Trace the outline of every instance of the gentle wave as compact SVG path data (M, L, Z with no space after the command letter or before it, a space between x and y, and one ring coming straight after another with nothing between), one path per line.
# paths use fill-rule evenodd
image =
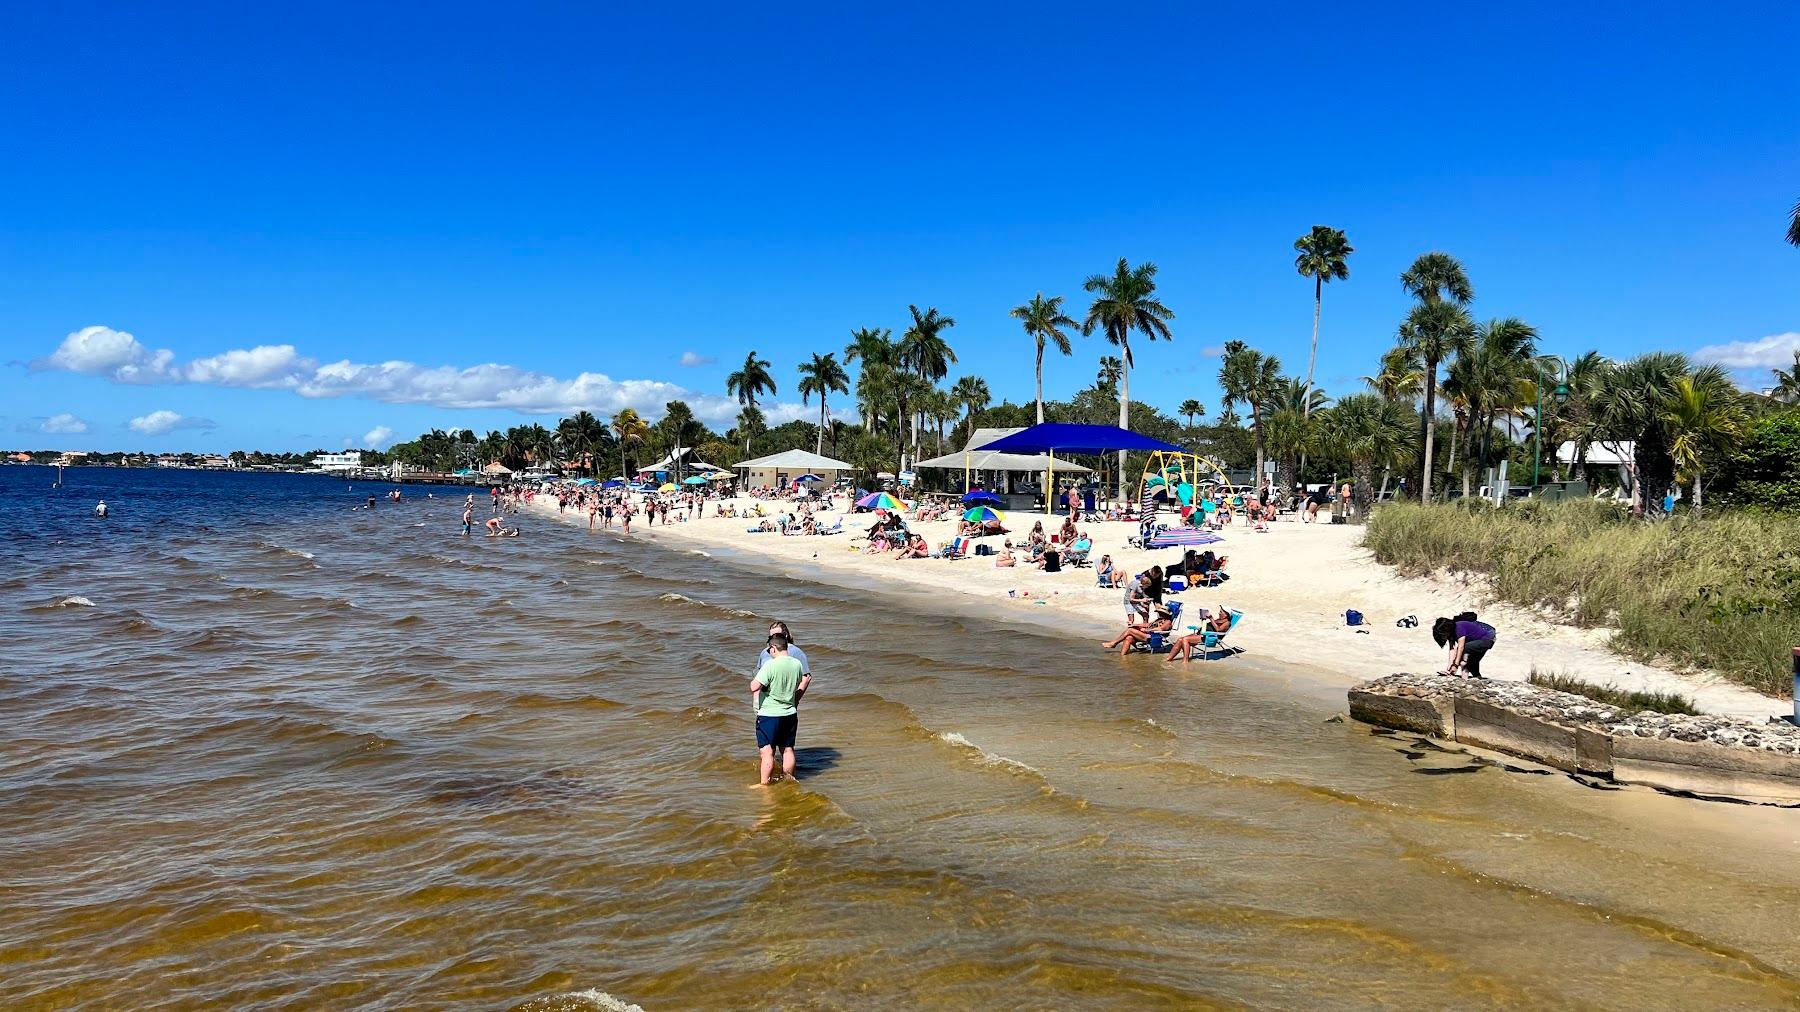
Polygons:
M1037 769L1025 763L987 750L976 744L957 732L943 732L937 735L938 739L957 748L975 752L984 764L996 766L1031 776L1042 781L1044 775Z

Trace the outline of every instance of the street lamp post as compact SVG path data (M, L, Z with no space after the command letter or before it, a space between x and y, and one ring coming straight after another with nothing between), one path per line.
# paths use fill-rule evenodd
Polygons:
M1536 387L1537 400L1534 426L1533 495L1536 495L1539 482L1539 470L1541 463L1541 445L1543 422L1542 416L1543 402L1543 367L1545 358L1539 357L1534 360L1536 372ZM1559 358L1552 358L1557 366L1558 382L1553 394L1556 404L1566 403L1570 393L1567 383L1567 365Z

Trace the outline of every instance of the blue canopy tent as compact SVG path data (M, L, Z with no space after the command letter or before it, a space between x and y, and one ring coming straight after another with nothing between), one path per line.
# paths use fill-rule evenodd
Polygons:
M1116 426L1092 425L1068 423L1041 423L986 444L975 449L998 452L1056 454L1100 454L1112 451L1146 451L1187 452L1180 447ZM1046 475L1044 491L1046 509L1053 509L1051 497L1054 493L1053 463ZM1122 468L1119 481L1123 482Z

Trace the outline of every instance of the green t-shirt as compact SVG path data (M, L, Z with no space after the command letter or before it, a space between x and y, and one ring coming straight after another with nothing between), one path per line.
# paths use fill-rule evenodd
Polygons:
M796 713L796 694L803 672L800 662L791 656L771 657L765 662L755 678L765 687L761 703L757 711L758 716L786 716Z

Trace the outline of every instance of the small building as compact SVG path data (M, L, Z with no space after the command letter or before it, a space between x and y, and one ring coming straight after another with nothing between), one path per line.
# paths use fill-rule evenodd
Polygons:
M745 488L786 486L803 475L814 474L828 484L834 484L840 479L854 473L857 468L845 462L800 449L794 449L739 463L734 467L745 475L744 484Z
M312 462L313 467L319 470L328 472L357 470L363 466L362 452L353 450L340 453L324 453L316 455Z

